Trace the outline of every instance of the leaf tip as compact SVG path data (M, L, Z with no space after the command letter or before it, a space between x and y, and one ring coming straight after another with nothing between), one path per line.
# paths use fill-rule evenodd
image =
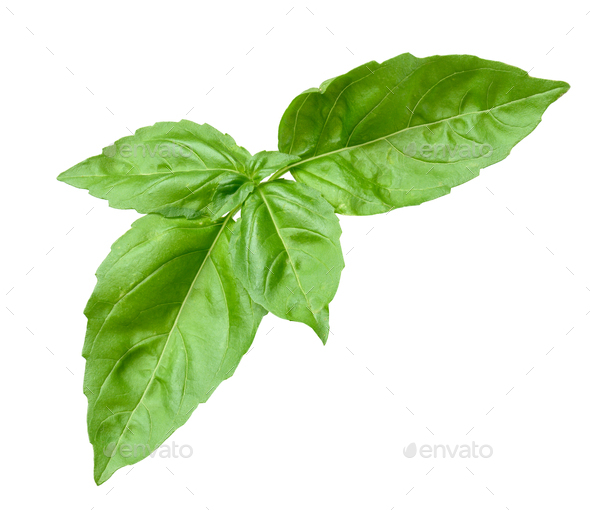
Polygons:
M56 179L61 182L63 182L67 183L68 175L69 170L66 170L58 175Z
M560 86L559 88L563 89L562 90L562 95L568 92L571 87L569 83L563 81L559 81L561 82L558 82Z
M327 305L326 307L315 313L312 312L314 319L314 324L309 324L320 339L324 345L326 345L330 331L329 326L329 313Z
M95 484L99 486L106 482L112 475L113 473L108 471L104 468L101 469L98 463L95 458L94 478Z

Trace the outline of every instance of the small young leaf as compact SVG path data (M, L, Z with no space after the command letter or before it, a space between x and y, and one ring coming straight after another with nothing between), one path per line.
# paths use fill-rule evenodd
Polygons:
M131 229L117 241L97 272L98 282L85 310L89 322L83 354L87 361L84 385L89 402L88 415L88 430L95 454L95 481L101 485L119 468L136 463L162 444L174 430L184 424L198 404L206 401L216 387L231 374L250 346L257 328L265 311L252 301L235 276L229 254L229 232L233 223L229 217L217 222L167 218L157 215L148 215L136 221Z
M109 206L122 209L134 209L141 213L156 212L165 216L195 218L209 214L205 208L212 202L221 203L249 180L245 172L245 164L251 157L247 150L238 146L230 136L221 133L207 124L200 125L186 120L178 122L164 122L137 130L135 134L121 139L103 150L103 154L89 158L61 174L58 179L79 188L88 189L93 196L109 200Z
M436 56L420 59L406 53L381 64L370 62L322 84L321 89L310 89L294 99L281 120L279 131L279 149L283 152L300 156L303 161L291 165L291 172L295 179L318 189L340 214L365 215L386 212L394 208L418 204L449 193L450 189L477 176L480 170L505 158L513 147L537 126L545 109L569 89L569 85L563 82L532 78L523 70L501 63L466 55Z
M246 172L252 179L258 182L269 176L276 171L296 162L300 159L298 156L290 155L275 151L261 151L253 156L246 164Z
M207 216L212 220L218 219L233 209L241 205L255 188L256 184L250 180L242 184L234 182L220 184L213 196L210 203L202 210L203 216Z
M253 194L248 197L242 209L240 233L232 238L232 252L236 274L254 301L281 318L305 323L310 325L325 344L329 333L328 304L335 295L344 263L339 239L341 232L339 222L331 206L314 189L291 181L277 180L261 184Z

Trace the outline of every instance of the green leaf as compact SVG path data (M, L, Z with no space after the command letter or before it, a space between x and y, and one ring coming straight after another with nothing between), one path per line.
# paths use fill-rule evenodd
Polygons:
M235 276L229 254L229 235L233 222L229 216L222 221L171 219L149 214L135 222L130 230L117 241L97 272L98 282L85 310L89 322L83 353L87 360L84 387L89 401L88 428L95 455L95 479L98 485L106 481L118 468L138 462L162 444L174 430L184 424L198 404L206 401L216 387L231 374L252 343L256 330L265 311L252 301Z
M103 150L103 154L89 158L61 174L58 179L79 188L87 189L94 196L109 200L109 206L122 209L134 209L141 213L158 213L166 216L194 218L211 214L205 208L214 201L218 206L250 180L245 172L245 164L251 157L248 151L238 146L230 136L221 133L207 124L200 125L186 120L178 122L163 122L136 131L135 135L123 138Z
M344 263L339 239L341 232L339 222L332 207L314 190L304 185L290 181L277 180L261 184L253 194L248 197L242 209L240 231L232 239L232 252L236 274L254 301L281 318L305 323L310 326L325 343L329 334L328 305L335 295Z
M248 181L244 184L234 183L228 183L220 184L212 198L211 202L202 212L212 220L218 219L235 208L239 206L245 201L249 194L253 192L256 186L254 182Z
M246 164L246 172L252 179L258 182L269 176L276 171L281 169L300 160L299 157L275 151L261 151L253 156Z
M294 99L281 120L279 131L279 149L283 152L300 156L302 160L289 168L295 179L318 189L340 214L365 215L386 212L394 208L418 204L449 193L450 189L477 176L480 170L505 158L513 147L537 126L545 109L569 89L569 85L563 82L532 78L523 70L501 63L466 55L436 56L420 59L407 53L381 63L370 62L324 83L320 89L310 89Z

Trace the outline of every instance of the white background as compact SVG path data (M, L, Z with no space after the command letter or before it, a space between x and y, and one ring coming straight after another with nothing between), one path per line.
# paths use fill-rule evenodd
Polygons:
M1 256L2 340L2 448L0 505L7 508L121 509L125 508L270 509L511 509L588 508L589 411L590 245L588 238L588 120L590 2L559 2L558 6L517 1L308 3L262 2L21 2L11 0L0 9L0 45L2 56L2 247ZM346 267L331 312L332 334L325 348L308 327L266 316L250 352L235 372L169 441L193 447L191 459L147 459L96 487L92 477L92 452L85 429L86 400L82 393L84 362L80 354L86 325L82 311L95 283L94 271L138 214L109 208L105 202L55 180L57 174L138 128L160 121L190 120L210 123L250 150L276 149L277 127L284 109L298 93L370 60L381 61L407 51L421 57L437 54L466 53L515 65L538 77L568 81L573 88L546 111L541 125L502 162L483 171L481 176L435 201L376 217L341 217ZM491 459L405 458L401 449L410 443L459 445L474 442L493 446Z

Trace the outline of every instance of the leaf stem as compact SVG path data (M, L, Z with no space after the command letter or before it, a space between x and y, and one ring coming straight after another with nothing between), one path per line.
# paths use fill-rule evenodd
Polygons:
M280 177L286 173L294 166L300 162L290 165L278 170L273 174L270 177L266 182L269 182L276 179ZM224 217L228 219L234 216L242 208L243 202L237 206ZM227 223L228 220L226 220L226 225Z
M294 163L276 171L275 173L271 175L267 182L273 181L274 180L289 172L291 168L298 165L302 163L304 161L298 161Z
M243 205L243 203L241 203L232 210L229 212L227 216L225 216L226 219L222 228L224 228L232 217L240 210Z

